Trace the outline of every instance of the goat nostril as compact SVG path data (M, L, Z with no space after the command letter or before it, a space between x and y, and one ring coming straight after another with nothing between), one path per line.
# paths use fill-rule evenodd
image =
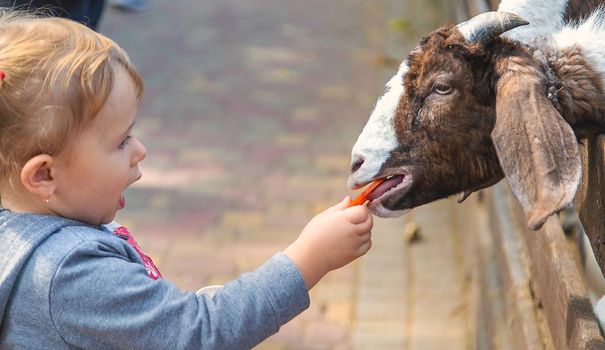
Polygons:
M351 173L353 173L355 172L363 165L364 161L363 159L356 159L358 160L354 161L351 167Z

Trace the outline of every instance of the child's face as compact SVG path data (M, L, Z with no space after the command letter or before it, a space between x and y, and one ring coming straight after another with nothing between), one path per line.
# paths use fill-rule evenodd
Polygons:
M141 175L138 165L146 156L147 151L143 144L130 134L136 117L138 102L133 82L127 72L121 66L115 69L114 87L109 96L107 101L95 119L69 147L57 157L54 178L57 182L57 187L50 200L54 211L59 215L95 225L112 222L118 209L123 208L125 204L123 193L128 186L140 179Z

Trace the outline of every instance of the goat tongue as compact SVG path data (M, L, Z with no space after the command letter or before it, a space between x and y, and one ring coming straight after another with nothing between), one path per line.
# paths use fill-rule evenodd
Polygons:
M379 179L374 181L358 196L355 199L351 200L348 206L349 207L360 205L364 204L373 190L386 180L386 178L382 178L384 179Z
M370 193L367 198L370 202L375 199L378 198L391 189L402 183L405 177L404 175L397 175L387 179L383 182Z

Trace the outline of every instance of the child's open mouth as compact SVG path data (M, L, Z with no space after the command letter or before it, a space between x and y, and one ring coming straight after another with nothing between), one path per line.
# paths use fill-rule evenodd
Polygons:
M118 202L119 205L119 209L123 209L125 206L125 199L123 195L121 195Z

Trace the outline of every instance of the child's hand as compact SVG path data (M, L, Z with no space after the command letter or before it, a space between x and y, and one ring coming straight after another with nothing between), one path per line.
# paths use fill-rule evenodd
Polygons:
M327 272L341 267L347 264L366 253L371 248L371 229L373 225L373 219L366 207L362 205L347 208L351 198L347 197L341 202L317 215L309 222L295 242L294 242L284 251L300 270L308 289L311 289Z

